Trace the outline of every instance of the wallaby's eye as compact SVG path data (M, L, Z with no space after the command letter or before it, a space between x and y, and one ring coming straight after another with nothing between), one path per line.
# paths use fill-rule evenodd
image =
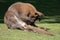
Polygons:
M36 12L35 15L38 15Z
M38 16L37 12L36 14L35 12L35 16Z

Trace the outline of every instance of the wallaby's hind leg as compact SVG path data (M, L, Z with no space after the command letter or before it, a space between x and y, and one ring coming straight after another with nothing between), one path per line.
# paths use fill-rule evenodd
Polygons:
M36 32L37 33L41 33L53 36L54 34L46 31L40 28L31 26L32 25L27 25L27 29L26 27L25 31Z
M14 29L16 27L13 26L15 22L14 15L12 14L15 14L11 11L7 11L4 17L4 22L7 26L9 29Z

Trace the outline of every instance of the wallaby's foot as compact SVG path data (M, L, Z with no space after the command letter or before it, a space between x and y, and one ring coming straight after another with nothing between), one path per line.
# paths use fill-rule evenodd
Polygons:
M48 28L40 27L40 29L42 29L46 31L51 30Z

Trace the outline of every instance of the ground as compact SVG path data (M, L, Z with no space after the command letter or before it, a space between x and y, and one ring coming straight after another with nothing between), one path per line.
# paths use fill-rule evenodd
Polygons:
M4 23L0 23L0 40L60 40L60 23L58 22L57 24L56 19L56 18L59 19L57 17L53 18L55 17L51 18L51 20L49 17L49 19L45 19L41 21L43 23L41 23L37 21L36 20L36 25L42 27L51 29L47 31L54 33L55 34L57 34L55 36L51 36L43 34L41 34L30 32L26 32L19 30L14 30L8 29L6 25ZM49 22L47 21L49 20ZM44 24L43 22L44 20Z

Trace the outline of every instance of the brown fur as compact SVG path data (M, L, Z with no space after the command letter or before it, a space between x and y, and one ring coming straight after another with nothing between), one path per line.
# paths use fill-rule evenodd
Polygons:
M44 30L37 27L36 26L34 23L38 18L38 16L44 16L44 14L36 10L36 8L32 5L28 3L17 2L17 3L12 4L8 9L4 17L4 23L9 27L7 28L14 29L18 29L16 28L23 30L36 32L40 33L41 32L45 34L54 35Z

